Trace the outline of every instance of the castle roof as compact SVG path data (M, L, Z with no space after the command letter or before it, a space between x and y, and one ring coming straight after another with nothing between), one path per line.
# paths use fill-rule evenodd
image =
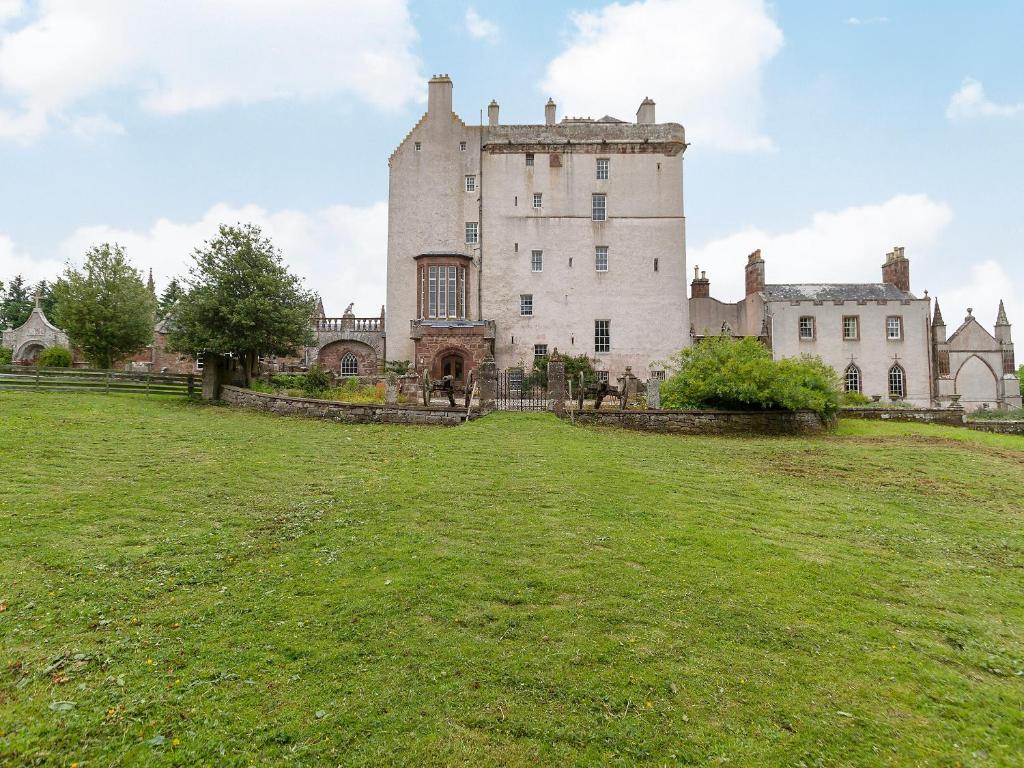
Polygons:
M887 283L854 283L852 284L768 284L764 286L765 299L769 301L799 301L803 300L822 301L873 300L898 301L917 299L913 294L901 290L895 286Z
M674 145L678 153L686 148L684 127L678 123L638 124L623 122L612 122L606 117L597 121L573 119L554 124L484 126L484 147L506 145L540 144L546 145L591 144L627 144L646 143Z

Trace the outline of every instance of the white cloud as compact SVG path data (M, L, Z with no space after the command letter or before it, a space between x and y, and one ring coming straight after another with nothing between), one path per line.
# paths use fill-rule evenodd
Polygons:
M994 325L1000 300L1004 301L1009 321L1019 328L1024 328L1024 307L1014 290L1013 281L999 262L989 259L970 267L966 280L946 280L942 289L934 294L941 306L948 333L952 333L964 319L968 308L972 308L974 315L984 327L991 331Z
M72 133L80 138L87 140L95 139L105 135L124 135L124 126L103 114L91 114L76 117L72 119L69 126Z
M844 23L851 26L862 26L878 24L885 24L889 22L889 18L885 16L865 17L865 18L850 16L852 17L847 18Z
M377 316L385 299L387 223L387 204L380 202L366 207L339 205L311 212L291 210L271 211L253 205L238 207L221 204L214 206L196 221L180 223L161 218L147 230L124 230L106 226L83 227L73 233L59 246L62 258L78 263L89 246L104 242L117 242L123 244L134 266L144 272L152 267L158 287L163 287L172 277L185 275L191 263L192 251L217 234L218 224L256 223L282 252L284 259L293 272L305 278L307 287L321 295L328 313L339 315L349 302L355 302L355 313L364 316Z
M541 89L554 97L565 114L600 116L606 113L631 120L645 95L657 101L658 120L681 122L687 129L688 140L726 151L752 151L770 149L773 143L759 132L762 70L783 46L783 33L769 15L763 0L644 0L627 4L613 3L596 12L576 13L572 17L575 30L567 48L550 63Z
M12 19L19 17L24 11L25 5L23 0L0 0L0 24Z
M493 42L497 40L500 31L497 24L485 18L481 17L474 8L470 7L466 10L465 18L466 28L468 33L474 38L479 39L483 39Z
M50 281L54 280L63 270L63 262L58 260L43 258L38 259L34 258L28 253L19 249L10 237L0 233L0 281L5 283L15 276L21 274L29 284L44 279Z
M147 110L170 115L191 110L288 98L312 99L344 92L382 109L396 108L423 95L423 79L412 47L417 37L405 0L294 0L287 2L244 0L131 0L42 0L26 24L6 32L0 27L0 105L0 135L31 137L44 130L48 117L64 114L89 97L122 89L135 94Z
M1010 117L1024 113L1024 102L1013 104L1002 104L991 101L986 95L982 83L968 76L963 82L961 88L952 95L946 109L946 115L949 120L968 119L982 117Z

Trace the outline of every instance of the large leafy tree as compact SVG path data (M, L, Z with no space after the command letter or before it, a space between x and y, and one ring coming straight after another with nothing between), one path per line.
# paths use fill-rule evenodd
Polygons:
M86 254L84 265L80 271L68 264L64 274L54 285L54 320L67 334L72 345L80 350L87 360L98 368L109 368L119 361L152 343L156 302L143 281L141 273L129 264L123 246L104 244L92 248Z
M304 290L300 279L288 271L280 253L256 225L240 225L234 226L220 225L218 236L195 250L186 293L175 304L168 341L173 351L195 354L203 353L234 354L242 361L247 384L253 374L259 355L286 355L314 342L310 320L316 300L314 295Z

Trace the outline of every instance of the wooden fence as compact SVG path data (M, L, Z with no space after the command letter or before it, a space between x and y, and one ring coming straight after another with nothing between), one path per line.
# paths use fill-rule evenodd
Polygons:
M195 375L158 374L67 368L43 368L16 365L12 366L0 366L0 390L24 390L70 392L89 392L131 394L191 396L197 393L197 383Z

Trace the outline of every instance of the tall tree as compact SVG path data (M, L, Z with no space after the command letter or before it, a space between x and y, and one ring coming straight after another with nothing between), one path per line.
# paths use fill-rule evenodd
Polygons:
M20 274L14 277L9 284L0 304L0 327L16 328L23 324L28 318L34 305L34 298L29 286Z
M303 289L301 281L287 269L280 253L256 225L233 226L221 225L218 236L195 250L186 293L176 302L168 345L174 351L195 354L206 352L237 355L242 361L247 384L254 372L258 355L286 355L314 341L310 321L316 297Z
M162 320L168 317L175 303L186 293L177 278L172 278L168 285L161 294L158 300L157 317Z
M81 272L68 265L63 276L54 285L55 321L68 335L71 344L81 350L86 359L96 367L107 368L152 343L155 312L155 300L143 281L141 273L129 264L123 246L104 244L88 250Z
M40 297L40 303L42 311L46 317L52 320L55 310L55 301L53 293L53 284L45 280L41 280L36 285L32 291L33 300L37 293Z

